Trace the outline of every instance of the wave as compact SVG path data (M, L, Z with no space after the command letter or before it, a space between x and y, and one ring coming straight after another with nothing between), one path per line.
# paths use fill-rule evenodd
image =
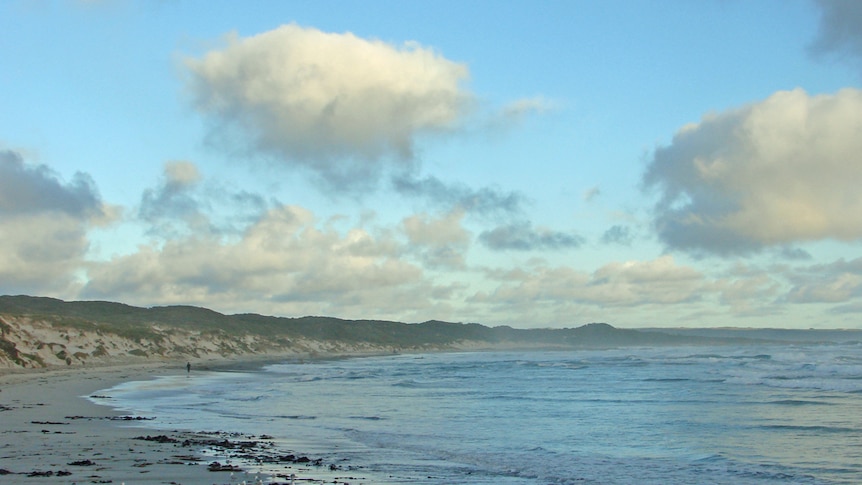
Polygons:
M766 430L789 431L794 431L819 434L824 433L858 433L862 430L854 428L817 425L761 425L756 428Z
M641 381L646 382L690 382L694 380L689 378L646 378Z
M822 401L802 400L792 399L786 399L782 400L771 401L767 404L794 406L824 405L833 405L833 403L826 402Z
M234 397L226 393L224 400L234 402L255 402L270 398L265 395L260 395L245 397Z
M315 447L364 471L370 483L415 483L419 485L454 483L539 485L588 483L711 484L764 483L829 483L832 478L862 484L856 446L862 434L862 423L856 412L862 399L847 392L862 392L862 362L846 347L783 347L765 345L754 347L697 347L601 351L428 354L420 358L406 356L270 366L257 375L199 379L177 379L171 393L134 388L104 390L112 406L121 405L163 418L178 415L167 430L185 426L203 430L217 422L221 428L275 436L277 440L303 439L301 447Z

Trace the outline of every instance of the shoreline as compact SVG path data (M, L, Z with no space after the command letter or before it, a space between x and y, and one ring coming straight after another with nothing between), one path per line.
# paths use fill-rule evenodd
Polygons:
M148 416L129 416L113 409L108 403L100 404L89 399L96 393L124 382L150 380L162 376L186 375L185 360L153 363L105 365L65 368L31 369L9 372L0 371L0 479L13 479L30 484L86 483L198 485L254 483L290 483L290 473L295 473L298 483L344 483L346 472L305 456L285 453L277 449L267 436L253 436L209 430L184 431L155 429L144 426ZM192 369L220 372L261 367L267 363L325 358L326 356L268 355L248 358L215 359L193 363ZM283 473L261 473L265 469L281 469Z

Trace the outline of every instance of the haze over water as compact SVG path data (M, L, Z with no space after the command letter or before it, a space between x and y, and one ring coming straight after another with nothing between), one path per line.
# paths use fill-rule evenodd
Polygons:
M341 465L362 483L568 484L573 483L862 483L862 359L858 342L838 344L756 345L737 347L677 347L558 352L509 352L405 355L270 365L258 371L196 373L123 384L98 393L112 397L96 401L156 419L145 424L160 429L218 430L271 435L287 451L309 454Z

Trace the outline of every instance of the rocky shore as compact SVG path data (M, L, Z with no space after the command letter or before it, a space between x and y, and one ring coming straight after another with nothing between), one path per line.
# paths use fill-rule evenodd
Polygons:
M124 415L93 402L107 398L93 393L124 381L149 379L154 376L175 374L186 370L174 365L151 365L92 367L86 369L41 371L0 375L0 482L36 484L85 483L205 485L269 483L324 483L353 484L364 483L361 471L345 463L328 463L318 457L308 456L300 451L280 449L271 437L246 435L213 430L185 431L147 429L142 426L153 417Z

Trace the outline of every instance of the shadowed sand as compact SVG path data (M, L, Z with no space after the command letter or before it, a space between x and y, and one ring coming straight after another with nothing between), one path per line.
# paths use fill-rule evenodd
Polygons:
M217 484L290 483L289 474L295 470L298 483L341 483L324 464L305 463L306 458L279 454L264 437L152 430L134 425L146 416L124 416L105 406L96 405L85 397L125 381L150 379L154 376L186 373L185 362L168 365L164 364L82 368L0 374L0 483L55 484L67 483L162 484ZM266 477L241 464L242 470L233 469L224 458L214 467L219 452L228 457L243 454L258 460L268 460L283 472L282 476ZM214 443L216 451L201 455L201 450Z

